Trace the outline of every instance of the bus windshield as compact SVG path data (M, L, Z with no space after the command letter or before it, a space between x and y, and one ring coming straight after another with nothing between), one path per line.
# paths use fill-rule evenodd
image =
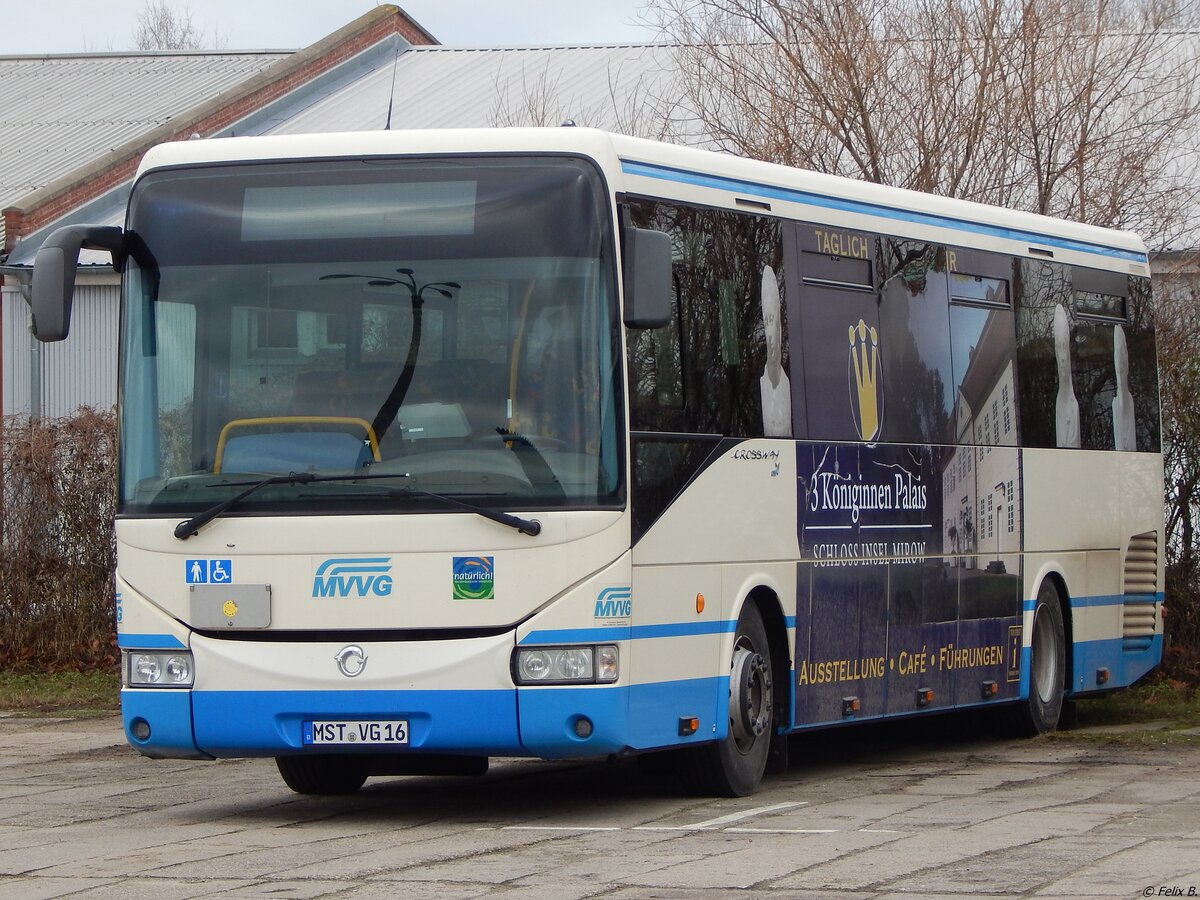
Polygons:
M138 183L131 202L123 300L120 506L123 514L185 513L218 504L265 477L305 473L347 477L278 479L239 503L237 511L279 513L458 511L463 501L484 508L613 507L623 502L618 329L609 207L603 183L591 164L569 157L329 160L206 167L153 172Z

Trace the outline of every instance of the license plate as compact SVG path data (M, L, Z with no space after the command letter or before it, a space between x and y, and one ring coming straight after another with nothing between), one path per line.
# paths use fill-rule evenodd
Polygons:
M303 722L303 745L310 745L407 744L409 740L408 720L358 721L327 721Z

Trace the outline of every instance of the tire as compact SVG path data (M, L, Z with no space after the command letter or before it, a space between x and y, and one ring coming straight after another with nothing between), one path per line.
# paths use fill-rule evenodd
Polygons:
M1040 587L1034 613L1031 640L1030 685L1028 699L1017 707L1014 718L1014 731L1019 735L1030 736L1055 731L1063 715L1066 686L1066 645L1061 603L1057 589L1051 581L1045 581Z
M355 793L362 787L371 770L371 758L367 756L335 754L330 755L281 756L275 758L279 772L288 787L296 793L314 795L343 795Z
M765 771L774 730L775 710L775 694L769 642L761 614L753 602L747 602L738 621L730 663L729 712L729 729L723 740L684 751L682 773L686 784L693 791L707 795L734 797L750 795L758 788Z

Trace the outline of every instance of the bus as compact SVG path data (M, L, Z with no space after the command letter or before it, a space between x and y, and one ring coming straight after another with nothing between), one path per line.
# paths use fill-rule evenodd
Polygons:
M1163 516L1158 389L1147 247L1132 234L587 129L567 127L275 136L175 142L150 150L135 176L124 225L63 226L38 251L33 280L34 331L42 341L66 337L79 248L108 249L122 275L116 601L125 736L145 756L194 759L273 757L286 784L298 793L352 793L371 775L485 772L491 757L647 758L706 794L745 796L786 762L788 735L854 723L981 706L1028 735L1054 730L1077 699L1127 686L1156 666L1162 654Z

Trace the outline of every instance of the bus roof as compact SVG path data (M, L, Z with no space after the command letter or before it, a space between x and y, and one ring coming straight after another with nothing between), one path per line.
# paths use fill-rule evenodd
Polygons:
M828 227L880 233L912 239L1087 266L1138 275L1148 275L1147 248L1140 238L1132 233L732 156L583 128L548 128L407 130L193 140L160 145L145 154L138 175L157 168L224 162L375 156L508 153L567 153L587 156L600 165L613 191L784 217Z

